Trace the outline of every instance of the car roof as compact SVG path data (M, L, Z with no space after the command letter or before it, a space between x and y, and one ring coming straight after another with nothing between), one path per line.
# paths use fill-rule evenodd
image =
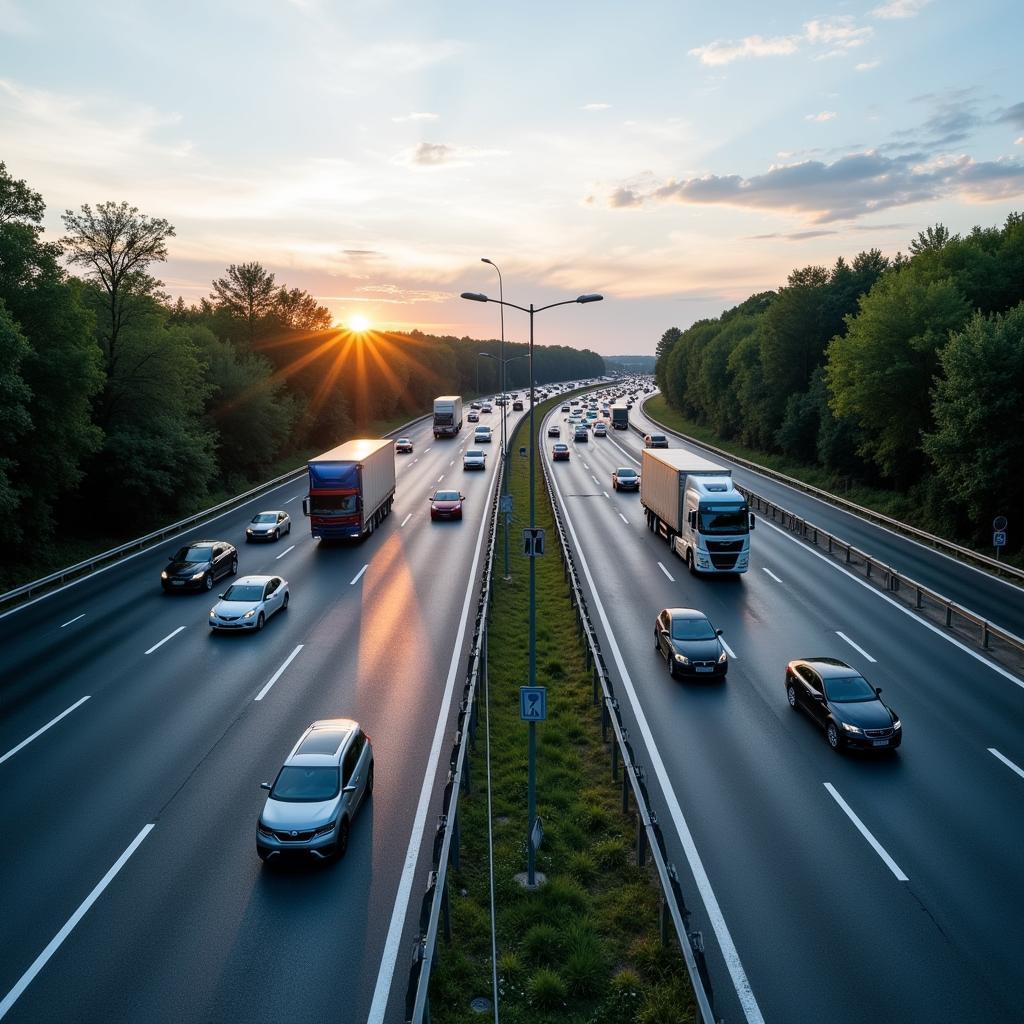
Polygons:
M563 443L558 443L553 446L554 450L568 450L568 446Z
M266 509L254 514L256 515L254 517L259 515L263 515L270 514L277 515L284 514L283 510L277 509Z
M795 660L813 667L822 678L832 678L854 676L861 675L858 671L841 660L830 657L809 657Z
M339 764L342 753L349 739L359 727L358 723L350 719L341 718L314 721L302 735L285 762L285 766L330 766Z
M485 457L485 453L481 450L466 450L465 456L474 456Z
M666 609L672 619L708 619L706 613L696 609L678 607Z
M635 474L638 472L630 467L618 467L615 471L616 474L621 474L625 473L630 474Z
M211 540L207 539L205 540L192 540L181 545L183 547L190 547L204 545L225 544L229 544L230 542L219 540Z
M232 586L241 585L264 585L276 577L268 575L249 575L236 578L231 584Z

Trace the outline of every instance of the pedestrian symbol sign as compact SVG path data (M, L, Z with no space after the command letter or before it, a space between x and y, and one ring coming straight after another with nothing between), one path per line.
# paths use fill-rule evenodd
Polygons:
M546 708L546 687L531 687L525 686L520 688L520 718L525 721L543 721L547 719Z

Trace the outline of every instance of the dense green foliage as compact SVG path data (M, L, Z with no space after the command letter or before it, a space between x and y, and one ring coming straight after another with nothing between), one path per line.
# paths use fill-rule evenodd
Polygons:
M331 326L331 313L302 289L286 287L256 261L231 264L199 304L171 303L153 272L167 257L174 226L124 203L107 202L63 214L66 235L57 244L43 239L44 199L0 164L0 508L6 527L0 538L0 563L30 565L54 538L132 536L197 509L208 495L231 494L265 478L282 459L333 446L377 421L410 418L429 412L431 400L441 393L475 393L478 371L482 390L495 389L498 342L420 334L356 333ZM538 383L604 373L603 359L591 351L539 346L534 353ZM509 365L510 387L527 383L526 361ZM524 353L525 345L506 345L506 358Z
M715 319L699 321L684 331L670 327L657 345L656 378L670 405L688 420L710 429L720 438L822 468L845 487L859 484L892 489L909 495L920 526L979 543L987 544L992 516L1003 513L1011 520L1011 545L1019 548L1024 524L1024 497L1019 468L1024 465L1024 217L1012 213L1001 228L975 229L962 238L938 224L920 233L910 244L910 255L889 260L876 250L860 253L850 264L840 258L831 269L813 266L794 270L779 291L757 294Z

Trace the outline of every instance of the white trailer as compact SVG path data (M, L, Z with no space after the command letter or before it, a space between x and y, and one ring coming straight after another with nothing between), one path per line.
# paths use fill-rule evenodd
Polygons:
M455 437L461 431L463 424L463 406L461 396L453 395L449 396L439 396L434 400L433 409L433 431L435 439L443 437Z

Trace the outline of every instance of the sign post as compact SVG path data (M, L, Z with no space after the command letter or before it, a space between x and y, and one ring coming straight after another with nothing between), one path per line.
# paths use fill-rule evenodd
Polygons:
M521 686L520 691L520 718L528 723L528 824L527 847L528 852L527 885L531 888L536 884L535 873L536 843L536 723L547 719L546 688L538 686Z
M1002 515L998 515L993 520L993 546L996 552L996 559L999 560L1001 551L1007 544L1007 534L1008 520L1006 516Z

